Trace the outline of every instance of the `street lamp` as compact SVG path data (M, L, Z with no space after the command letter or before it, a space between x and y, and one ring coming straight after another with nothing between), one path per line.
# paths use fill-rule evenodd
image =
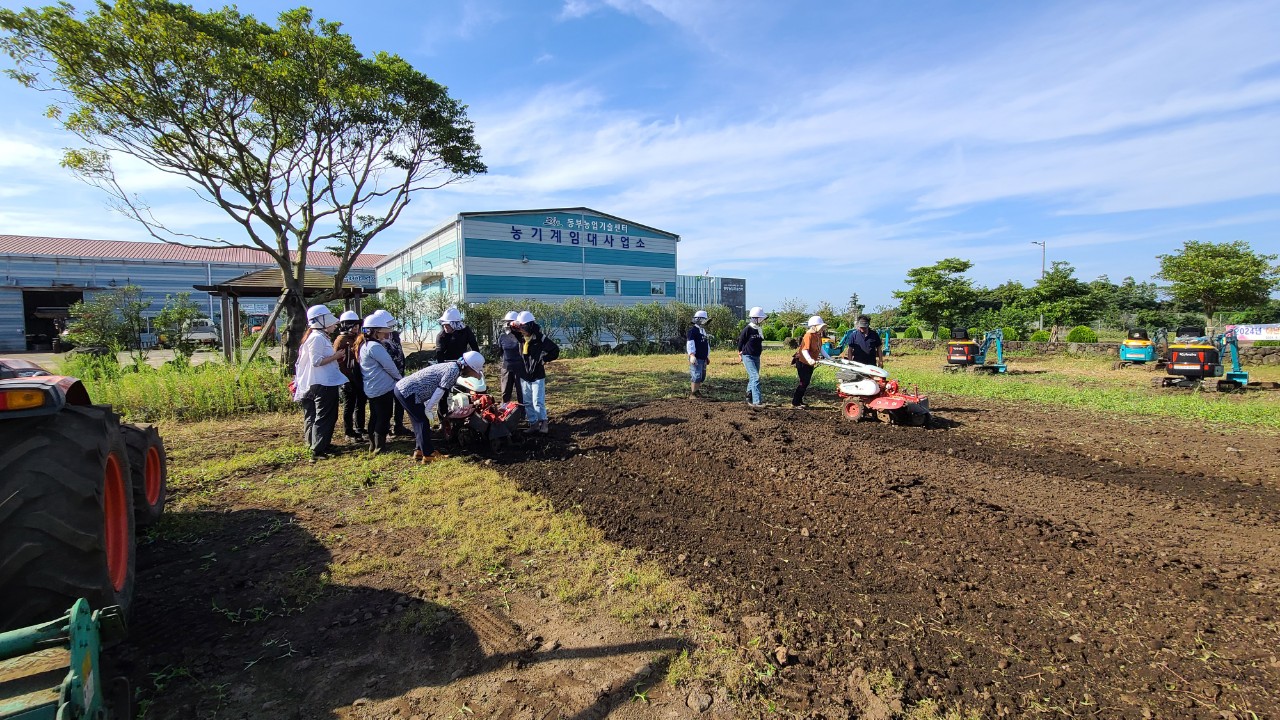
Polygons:
M1040 246L1042 250L1042 256L1041 279L1043 280L1045 273L1046 241L1031 241L1031 244ZM1041 313L1039 319L1038 330L1043 330L1043 313Z

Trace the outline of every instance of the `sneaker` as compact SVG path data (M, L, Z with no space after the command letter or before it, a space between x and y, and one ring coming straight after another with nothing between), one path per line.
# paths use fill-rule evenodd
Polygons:
M547 420L541 420L538 425L538 432L545 435L549 433L548 422Z
M792 406L795 409L808 409L809 407L808 405L801 403L793 403Z

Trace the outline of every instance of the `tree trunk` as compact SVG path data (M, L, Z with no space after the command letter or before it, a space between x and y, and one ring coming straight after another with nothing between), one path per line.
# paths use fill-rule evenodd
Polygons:
M285 335L282 339L282 350L281 361L292 375L296 364L299 347L307 326L306 315L307 310L301 298L295 292L290 292L284 310L286 317L286 324Z

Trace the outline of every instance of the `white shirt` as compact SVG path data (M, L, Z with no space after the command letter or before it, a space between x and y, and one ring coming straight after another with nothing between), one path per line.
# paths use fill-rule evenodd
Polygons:
M294 401L300 401L313 385L339 387L347 383L347 379L342 373L336 361L320 366L320 362L336 354L326 333L313 329L308 335L299 350L299 354L295 369L296 390L294 396Z

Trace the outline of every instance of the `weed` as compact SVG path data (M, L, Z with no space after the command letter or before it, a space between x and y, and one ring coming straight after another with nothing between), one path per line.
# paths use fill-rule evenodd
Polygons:
M633 688L632 702L637 702L648 705L650 701L648 697L649 689L641 689L645 686L641 684L636 684Z

